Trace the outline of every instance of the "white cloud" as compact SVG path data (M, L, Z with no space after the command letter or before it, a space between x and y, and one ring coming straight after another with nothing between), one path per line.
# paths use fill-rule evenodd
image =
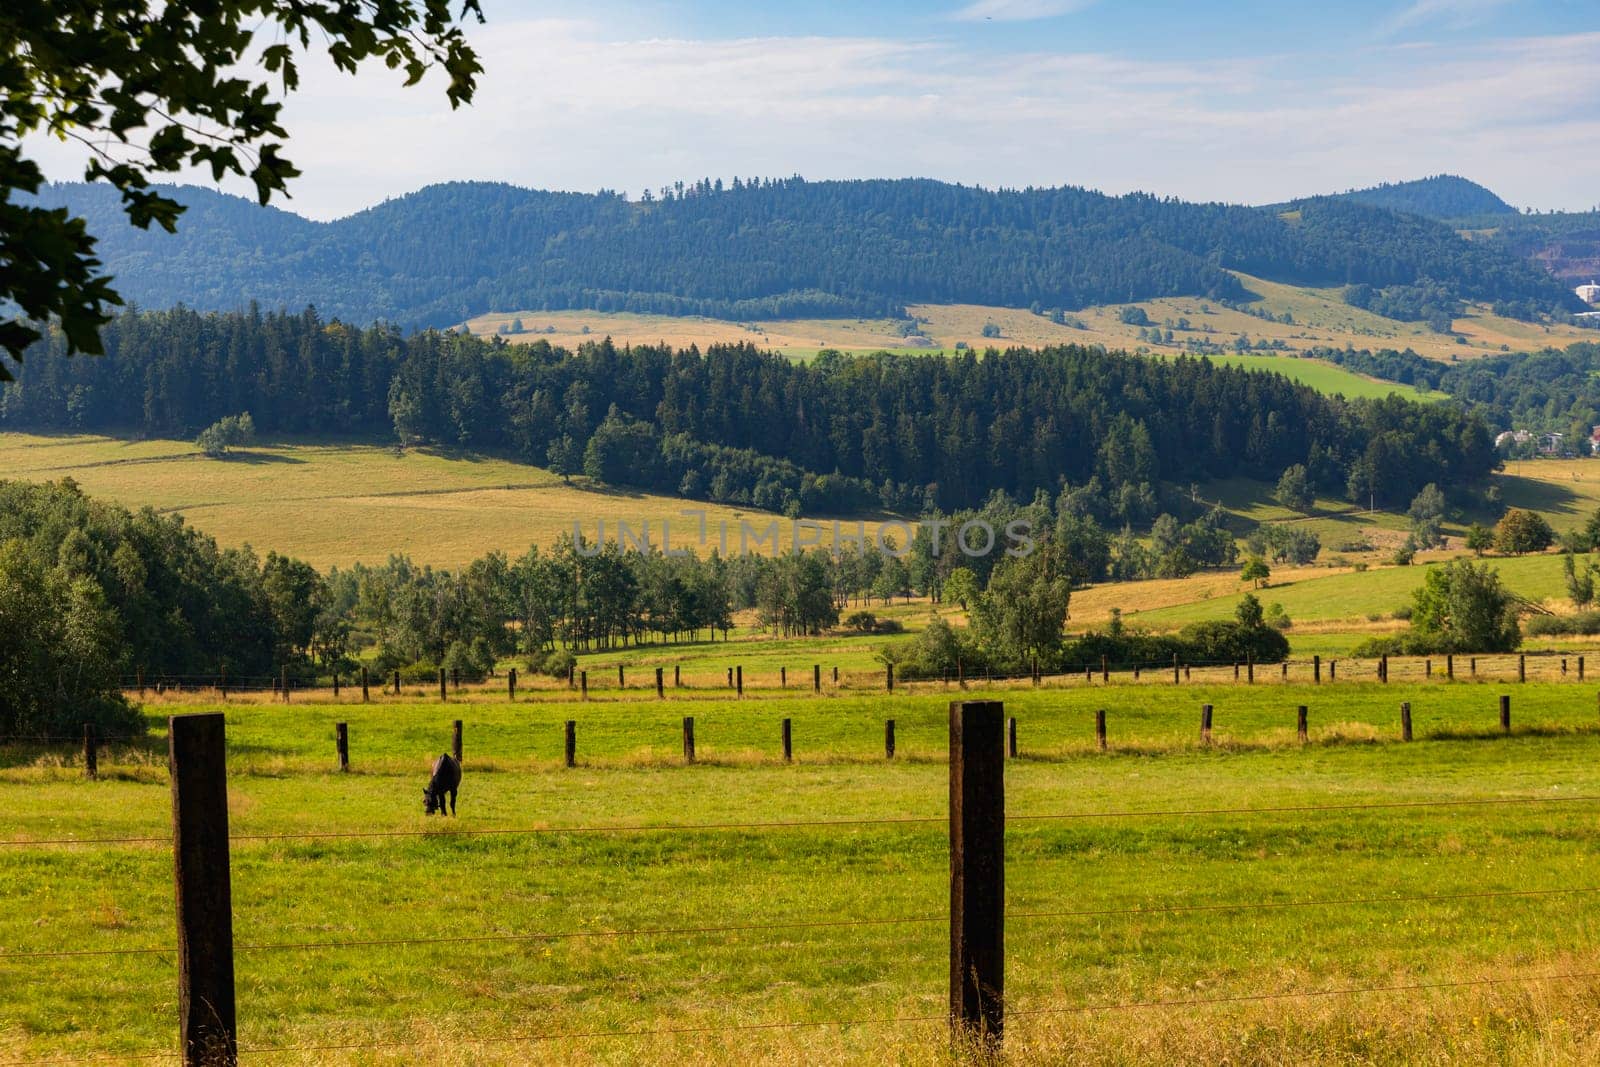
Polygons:
M1057 17L1079 11L1091 5L1095 0L975 0L967 6L954 13L951 18L966 21L994 20L999 21L1027 21Z
M1463 27L1479 23L1510 2L1510 0L1414 0L1408 6L1397 11L1381 24L1381 32L1390 35L1422 25L1441 22L1454 27Z
M435 81L407 90L380 68L353 79L328 69L311 70L286 112L291 157L303 171L288 207L319 218L335 217L440 180L499 180L541 188L641 190L702 176L931 177L994 186L1078 184L1118 192L1141 189L1190 198L1261 202L1446 171L1481 180L1515 203L1588 208L1596 202L1600 163L1582 149L1597 138L1588 103L1600 97L1600 33L1464 46L1384 48L1332 57L1297 55L1223 64L1132 59L1097 54L1025 52L974 59L958 45L877 38L778 37L731 40L617 39L601 25L567 20L495 23L476 37L487 71L474 106L451 113ZM51 148L44 160L52 177L74 177L72 150Z

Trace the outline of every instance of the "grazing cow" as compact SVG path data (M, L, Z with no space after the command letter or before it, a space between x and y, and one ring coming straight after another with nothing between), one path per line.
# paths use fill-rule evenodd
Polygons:
M456 797L461 779L461 769L459 764L450 754L441 754L433 764L430 782L424 789L425 813L429 815L436 813L445 814L446 794L448 794L449 815L455 815Z

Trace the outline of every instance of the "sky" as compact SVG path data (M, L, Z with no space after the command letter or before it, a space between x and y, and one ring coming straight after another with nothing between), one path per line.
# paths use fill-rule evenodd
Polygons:
M282 207L327 220L443 180L489 180L547 189L640 192L702 177L928 177L992 187L1079 185L1118 194L1136 190L1185 199L1261 203L1443 173L1457 173L1487 185L1519 208L1586 210L1600 205L1600 7L1591 0L1341 0L1321 3L1196 0L788 0L779 4L729 0L483 0L487 22L469 32L486 70L473 105L452 113L436 78L403 90L396 75L374 65L351 78L316 60L285 109L289 156L302 170ZM71 147L36 140L29 145L52 179L77 179L83 163Z

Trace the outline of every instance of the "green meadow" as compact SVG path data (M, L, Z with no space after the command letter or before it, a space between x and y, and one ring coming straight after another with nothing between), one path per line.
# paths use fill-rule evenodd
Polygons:
M942 1022L947 976L947 692L779 691L766 678L741 701L725 691L595 692L587 702L560 687L529 690L513 705L498 687L370 702L299 693L286 705L261 698L150 697L150 737L106 749L99 781L85 781L71 747L0 746L0 787L9 799L0 871L0 1063L95 1055L126 1063L175 1047L171 855L161 843L66 845L60 839L158 837L169 832L165 716L220 709L227 717L237 980L246 1063L950 1063ZM1017 1061L1235 1063L1587 1062L1600 1044L1594 976L1533 983L1524 977L1595 973L1593 799L1600 795L1600 728L1590 687L1571 684L1162 685L971 689L967 697L1001 699L1018 721L1019 757L1007 763L1007 1049ZM451 719L464 720L464 778L456 820L424 817L419 796L431 757L448 748ZM332 735L337 721L350 724L351 772L337 771ZM561 765L561 723L577 721L577 767ZM695 717L698 762L683 762L680 722ZM1513 694L1513 733L1499 735L1495 699ZM1417 741L1399 741L1400 700L1414 706ZM1198 739L1199 704L1216 705L1213 742ZM780 719L792 719L795 762L779 757ZM1295 741L1295 705L1309 705L1310 742ZM1094 745L1094 710L1107 710L1109 750ZM897 755L883 757L884 719L897 720ZM82 950L123 955L16 956Z

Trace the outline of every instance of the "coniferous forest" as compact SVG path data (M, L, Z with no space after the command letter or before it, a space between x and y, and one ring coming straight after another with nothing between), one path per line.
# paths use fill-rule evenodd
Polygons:
M188 439L221 418L248 411L261 434L339 434L494 453L607 482L780 511L845 514L883 508L907 513L977 506L997 489L1020 499L1093 483L1115 519L1140 525L1154 518L1159 487L1235 475L1271 480L1298 463L1321 490L1404 504L1426 483L1465 488L1485 478L1496 458L1482 421L1456 406L1331 398L1272 374L1220 367L1202 359L1150 360L1080 346L945 356L826 354L802 364L745 345L683 351L595 342L570 353L541 342L522 346L446 332L351 327L312 312L207 314L178 310L126 313L106 329L104 358L66 358L54 336L25 360L19 381L0 390L0 428L123 432Z

